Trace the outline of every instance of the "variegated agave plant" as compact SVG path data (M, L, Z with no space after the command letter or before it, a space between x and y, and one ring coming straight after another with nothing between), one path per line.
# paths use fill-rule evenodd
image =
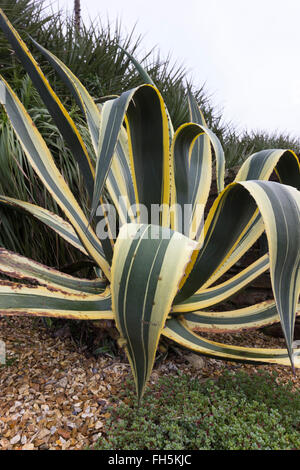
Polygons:
M0 25L19 59L23 64L79 165L91 200L91 214L108 199L116 206L120 228L118 239L99 240L80 206L59 171L45 142L18 98L7 83L2 79L2 98L7 114L30 163L68 220L27 202L1 196L1 204L23 210L48 225L67 241L92 258L104 277L91 280L74 278L2 249L0 253L0 271L14 279L35 281L30 283L0 282L0 313L6 315L34 315L91 320L96 319L114 319L131 365L140 399L152 369L159 339L163 335L196 352L230 360L250 361L300 366L300 360L293 348L293 332L299 297L300 223L300 180L299 161L293 151L271 150L258 152L247 159L236 176L235 181L224 189L224 154L218 139L208 128L194 98L189 95L190 121L174 131L162 97L145 72L135 63L147 83L97 107L85 88L65 65L52 54L35 43L68 87L86 118L94 150L91 156L73 121L19 35L1 11ZM233 331L245 328L257 328L280 320L288 349L263 349L232 346L213 342L202 337L194 331ZM238 292L269 269L275 300L232 311L211 311L213 307ZM269 252L226 282L217 282L249 249L265 230L267 236ZM163 205L159 225L155 229L155 237L149 235L154 226L140 223L139 211L128 213L125 205L120 204L120 196L124 197L130 206L142 204L150 210L153 204ZM196 208L206 203L211 185L213 155L216 162L216 177L219 194L209 212L204 225L195 227ZM193 209L188 234L179 233L179 211L186 204L191 204ZM280 183L267 181L275 168ZM170 216L169 206L177 208ZM198 235L192 239L192 231Z

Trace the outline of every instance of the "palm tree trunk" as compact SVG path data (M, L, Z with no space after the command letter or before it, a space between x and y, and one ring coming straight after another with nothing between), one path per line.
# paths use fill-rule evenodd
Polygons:
M81 14L80 0L74 0L74 23L77 30L81 29L80 28Z

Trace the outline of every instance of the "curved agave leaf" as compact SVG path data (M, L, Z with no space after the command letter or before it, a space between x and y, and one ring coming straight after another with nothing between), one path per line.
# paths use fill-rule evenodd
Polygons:
M116 316L116 323L132 369L136 384L137 393L140 401L143 394L146 383L150 376L160 335L163 328L185 267L197 245L196 243L178 233L162 227L151 225L128 224L122 227L116 243L112 267L112 281L111 286L113 310Z
M208 129L208 135L214 148L216 161L216 179L218 192L221 192L224 188L225 164L225 159L223 150L218 138ZM191 122L207 128L207 124L195 98L188 88L188 100L190 115L190 120ZM209 141L205 135L202 135L197 138L195 146L192 151L191 160L201 161L203 159L202 155L208 151L207 146L209 145ZM195 179L191 184L195 187L194 191L198 191L200 179L196 173L191 172L190 177ZM198 167L199 163L196 164Z
M88 256L88 254L81 242L72 226L67 222L63 219L57 215L41 207L27 202L12 198L0 195L0 204L6 207L11 207L16 209L21 210L31 215L46 225L53 230L65 240L73 246L78 249L83 253Z
M0 248L0 272L15 279L28 280L32 283L57 288L73 294L87 293L92 294L102 293L106 286L105 282L99 279L91 280L77 278L48 267L37 262L4 249L5 248Z
M225 161L222 147L216 135L206 127L200 124L186 123L179 127L174 136L171 149L171 177L173 182L171 185L171 204L177 205L177 211L184 214L184 206L188 204L192 205L191 217L188 225L189 231L189 236L198 240L201 233L201 214L196 210L200 207L203 211L208 198L212 176L212 157L210 145L211 143L217 160L219 162L218 167L222 169L223 178L224 180L224 169ZM172 229L180 230L178 224L179 214L175 211L174 221L172 225ZM203 142L198 139L205 138ZM223 179L219 174L219 179ZM220 187L224 187L224 183Z
M99 138L99 132L101 120L101 115L98 107L86 89L80 81L64 63L53 54L38 43L34 39L30 37L31 41L50 63L73 95L77 104L86 117L86 119L95 151L97 151L97 147Z
M132 62L137 71L145 84L149 84L157 88L156 84L154 82L147 72L142 66L134 57L134 56L129 53L122 46L118 45L118 46L127 56ZM164 102L165 109L167 116L168 120L169 132L169 139L170 145L174 134L174 130L172 122L170 116L169 112L165 103Z
M5 87L5 109L17 136L30 164L43 182L57 203L69 219L86 250L89 254L101 268L109 280L110 276L110 267L104 256L101 244L89 225L85 216L61 174L55 164L52 156L45 142L22 104L6 82L2 78L2 82Z
M182 319L180 320L172 319L167 321L166 326L162 332L163 335L183 346L196 352L213 357L217 357L231 361L248 362L257 363L271 363L285 365L289 365L290 359L287 350L283 349L271 349L251 348L232 346L208 340L196 334L188 327L186 322ZM293 361L296 368L300 367L300 355L294 355Z
M247 307L228 311L216 312L196 311L184 314L184 319L187 323L187 326L195 331L226 332L234 332L242 330L246 328L259 328L280 321L275 302L270 300ZM299 311L300 305L297 306Z
M96 156L98 152L100 125L101 125L101 111L80 81L65 64L61 61L53 54L47 50L31 38L32 41L39 50L51 64L73 95L79 107L84 114L87 122ZM129 165L128 146L125 130L123 129L120 134L112 161L112 166L108 174L106 182L108 190L119 213L122 223L126 223L128 221L126 217L126 212L119 204L120 196L127 197L130 205L135 204L135 198L133 184ZM112 98L118 98L116 95Z
M104 186L112 164L112 160L117 146L118 138L120 134L124 119L126 109L131 98L135 90L131 90L124 93L118 98L106 102L102 107L102 112L101 125L97 145L96 156L97 154L96 173L92 205L92 217L97 208L99 200L102 194Z
M169 152L168 123L163 101L159 91L150 85L143 85L137 88L124 93L117 99L105 103L102 109L102 117L99 141L99 156L97 160L96 175L92 211L94 213L106 179L124 120L125 118L128 137L131 169L135 194L135 200L139 203L144 204L150 213L152 204L169 204ZM164 221L164 211L161 219ZM146 173L148 178L143 178Z
M300 164L297 156L293 151L284 149L277 149L273 150L264 150L251 155L243 164L237 174L235 181L258 180L256 179L265 180L269 179L274 169L278 175L281 183L292 186L299 190L300 188Z
M129 159L129 151L127 135L125 130L122 126L119 136L109 172L105 183L110 196L118 212L121 224L132 222L136 222L137 220L136 216L129 211L129 207L134 206L136 203L134 186L131 171Z
M201 287L199 290L203 290L207 288L213 284L226 272L248 251L264 232L264 224L262 219L259 213L253 218L253 222L249 224L249 226L241 238L238 242L233 251L223 262L219 267L209 278Z
M188 268L179 293L175 299L175 303L182 302L199 290L222 265L231 254L255 218L257 211L257 207L255 202L243 188L239 184L235 183L230 185L218 196L209 212L204 228L204 245L199 251L197 257L193 260Z
M270 270L273 292L291 360L292 360L292 346L296 307L299 295L300 283L300 216L299 212L300 202L300 194L295 188L277 183L266 181L246 181L229 185L217 198L208 217L206 225L206 242L199 254L187 280L182 286L181 291L177 297L177 301L182 301L194 292L195 287L208 279L218 267L222 259L230 254L245 231L258 206L264 223L268 241L270 261Z
M48 81L42 72L40 68L25 44L0 8L0 26L25 69L38 91L47 108L52 116L58 128L68 144L74 157L77 161L85 180L88 192L91 198L93 193L94 179L94 170L84 143L73 121L67 112L65 108L51 87Z
M262 151L252 155L244 162L235 179L236 182L246 180L257 179L261 180L269 178L274 170L278 175L279 179L284 183L299 189L300 187L300 167L299 162L295 153L289 150L271 150L267 151ZM224 262L216 272L203 284L202 289L210 286L227 271L230 267L234 265L258 239L264 231L264 224L259 213L253 221L235 248L233 252Z
M293 363L292 354L292 346L296 312L296 308L300 291L300 192L293 187L277 183L262 181L248 181L241 184L247 189L258 205L261 214L264 221L269 248L271 281L275 300L291 361Z
M111 309L111 298L109 290L102 294L94 295L88 295L80 293L73 294L54 287L32 286L26 286L21 284L4 281L0 281L0 315L19 315L44 316L84 320L113 319L114 315Z
M181 303L177 304L172 307L172 312L189 312L193 310L206 308L220 303L238 292L249 284L255 279L269 269L269 256L266 254L257 260L237 274L228 280L211 288L201 289L190 297Z
M195 268L205 251L205 246L208 244L207 233L222 237L222 230L220 225L218 231L211 222L215 220L218 215L216 212L225 213L221 205L225 200L219 196L212 207L207 218L204 229L206 240L205 244L198 256L197 260L193 260L194 265L192 276L187 283L190 285L189 293L181 293L176 300L181 301L191 295L200 288L204 289L213 283L237 261L253 244L263 232L264 228L260 213L254 211L253 201L248 205L232 199L232 194L228 202L226 202L228 215L230 214L229 204L231 199L232 201L232 214L235 218L233 225L229 222L231 229L234 225L236 230L240 223L236 223L239 216L243 226L243 230L231 246L229 251L224 251L222 260L217 261L218 266L214 265L216 258L215 254L208 263L215 266L208 275L203 271L203 276L197 280L195 273ZM289 178L294 184L297 189L300 185L300 165L296 156L292 151L280 151L271 151L271 158L269 162L265 157L264 151L253 155L247 160L242 167L247 164L248 160L253 162L251 175L246 171L239 172L236 178L236 182L243 184L240 180L242 176L246 178L251 176L255 176L259 179L268 179L275 168L279 175L284 173L286 182L288 182L291 169L293 169L293 175ZM191 265L185 276L186 280L193 265ZM227 231L226 236L227 237L235 236ZM240 206L245 208L241 214ZM227 222L223 226L227 230ZM222 192L225 194L227 188ZM188 290L186 286L183 290ZM222 246L221 242L218 248ZM211 242L209 246L213 246Z

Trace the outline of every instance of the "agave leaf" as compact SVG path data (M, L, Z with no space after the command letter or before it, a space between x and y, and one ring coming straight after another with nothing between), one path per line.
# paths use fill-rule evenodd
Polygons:
M296 307L299 295L300 283L300 217L299 213L300 199L300 193L294 188L274 182L257 180L231 184L220 194L214 204L206 222L206 241L197 258L188 277L182 287L180 293L177 297L177 301L181 301L193 294L193 290L207 280L218 267L220 261L230 254L246 229L252 214L256 214L255 207L258 207L263 220L267 236L269 249L271 282L276 303L291 360L292 360L292 346Z
M275 302L271 300L269 300L248 307L227 311L212 312L202 311L195 311L185 314L184 318L187 323L188 327L196 331L234 332L249 328L259 328L280 321ZM299 304L298 307L298 311L300 307Z
M38 91L40 95L61 133L64 137L73 155L77 162L84 177L89 195L92 198L94 182L94 170L84 143L73 121L63 105L55 93L35 60L25 44L7 18L1 8L0 11L0 27L6 36L12 47Z
M217 304L229 298L244 288L259 276L269 269L269 256L266 254L228 280L222 283L212 287L204 289L201 289L190 297L181 303L177 304L172 307L172 312L189 312L193 310L206 308Z
M78 106L85 115L95 152L97 152L97 148L99 137L99 132L101 119L101 115L98 107L86 89L80 81L64 63L53 54L38 43L32 38L30 38L39 51L42 53L51 64L62 80L66 85L74 97Z
M189 110L189 114L190 122L198 124L203 126L208 127L204 116L198 104L196 99L192 93L190 88L188 85L187 93Z
M148 85L140 86L134 96L134 100L128 108L125 119L128 137L131 167L136 195L136 202L142 204L147 208L149 215L151 212L151 208L157 205L162 205L161 217L157 222L164 226L169 226L170 179L169 135L170 131L168 116L162 97L158 90Z
M209 144L208 138L209 136L214 148L216 161L216 180L217 184L218 192L221 192L224 188L225 163L225 159L223 150L218 138L208 129L204 116L198 105L197 101L189 89L188 90L188 100L190 116L190 121L203 127L207 129L207 135L202 135L197 138L197 145L193 148L193 152L191 157L191 161L196 160L196 162L203 160L202 154L208 152L207 148ZM193 171L191 171L190 177L193 181L193 185L196 191L199 189L199 180Z
M108 278L110 278L110 267L103 254L103 250L101 244L89 225L87 220L83 212L55 164L52 156L45 142L21 102L6 82L2 78L2 82L5 87L5 109L29 162L46 187L68 218L89 255L92 257L105 273Z
M120 45L118 43L118 46L127 56L132 62L138 72L144 83L149 84L155 86L155 84L152 79L146 71L141 65L134 57L133 55L129 53L129 52Z
M109 172L106 181L106 186L110 196L118 212L121 224L132 222L136 222L136 216L130 211L128 211L129 207L136 204L135 193L131 172L129 158L129 152L127 135L125 130L122 126L119 136Z
M243 197L248 200L246 193L240 195L238 188L234 189L234 185L229 185L215 201L206 220L204 230L205 242L203 247L199 253L197 261L193 260L194 265L189 267L194 269L192 275L188 280L189 289L187 285L183 290L186 292L177 297L176 301L181 301L188 297L200 288L205 289L214 282L248 250L259 237L263 233L264 227L260 212L256 210L256 206L253 200L246 202L242 200ZM295 173L293 177L295 182L300 181L300 166L292 152L281 151L271 162L267 173L263 174L261 165L255 165L257 169L256 176L260 179L264 177L268 178L273 170L278 167L278 163L283 156L285 157L282 163L281 169L286 169L292 163ZM211 266L201 271L201 277L197 278L196 272L198 264L203 256L203 262L210 249L214 250L214 245L218 245L216 251L207 263ZM225 217L225 212L232 220L225 221L222 228L220 224L223 217ZM222 245L227 247L221 255ZM219 220L218 224L218 228L214 225L217 219ZM190 269L189 269L184 279L187 279ZM236 229L236 234L230 231ZM233 189L227 192L229 187ZM219 243L217 237L221 238ZM240 196L241 201L237 201ZM242 180L239 184L243 184ZM235 194L239 194L237 198ZM229 231L226 230L230 227Z
M285 349L272 349L250 348L227 345L208 340L194 333L188 326L184 319L171 319L166 322L166 326L162 332L163 335L181 345L198 353L214 357L230 360L230 361L234 360L255 363L271 363L284 365L288 365L290 361L288 351ZM294 362L295 367L300 367L300 357L295 355Z
M245 190L236 183L228 186L218 197L210 210L204 225L204 243L195 260L193 259L189 266L182 282L181 289L175 300L176 303L182 302L199 290L222 265L231 254L255 218L257 212L257 207L254 201Z
M207 288L213 284L226 272L234 265L238 262L243 255L248 251L264 232L264 223L259 212L253 219L253 220L249 225L229 256L225 258L219 267L200 288L201 290Z
M134 57L134 56L127 51L119 45L118 46L127 56L131 61L145 84L149 84L155 87L156 87L156 85L145 69L142 66ZM165 110L165 111L167 115L169 131L169 140L171 146L171 144L174 133L173 125L171 119L169 112L164 102Z
M251 155L243 164L237 174L235 181L258 180L268 180L270 177L274 169L278 175L280 180L283 184L287 184L296 188L296 189L300 189L300 164L296 155L293 151L284 149L276 149L274 150L264 150Z
M98 205L98 202L103 192L103 189L111 167L113 156L116 150L119 135L121 131L121 127L123 123L126 110L132 96L135 90L130 90L130 91L123 93L120 97L105 103L102 108L102 113L101 126L99 134L99 138L97 144L97 157L95 183L93 195L92 207L91 212L93 217Z
M167 118L162 98L157 89L149 85L143 85L137 88L124 93L118 99L105 103L102 110L102 121L99 142L99 156L97 160L95 187L92 209L92 213L96 211L97 204L103 188L123 123L125 118L129 142L130 161L136 201L145 205L150 214L152 204L169 204L169 146ZM166 215L163 211L162 220ZM146 173L148 178L143 178Z
M180 234L158 226L134 224L129 224L122 227L116 243L112 267L112 300L113 310L116 315L116 323L130 363L136 384L137 393L140 401L152 370L159 338L167 317L185 267L197 245L196 243Z
M53 230L58 234L65 240L73 246L78 249L88 257L88 254L72 226L62 218L55 214L39 206L23 201L1 195L0 196L0 204L6 207L9 207L17 209L29 214L30 214Z
M270 272L273 292L282 327L290 357L292 362L292 342L293 342L296 308L300 291L300 193L293 187L272 182L260 181L249 181L241 183L249 192L256 202L258 206L264 222L268 241L270 264Z
M101 114L100 110L86 89L68 67L53 54L32 39L33 42L39 50L49 61L72 93L79 107L84 114L87 122L96 156L97 155L99 143L99 135L101 123ZM127 211L120 204L120 199L123 195L129 201L129 205L135 204L135 198L133 185L129 163L128 148L126 133L124 129L122 129L115 149L115 153L112 160L112 164L107 176L106 183L109 193L119 214L122 223L128 222L127 217ZM103 248L105 252L107 259L111 259L112 254L109 250L109 246L103 244ZM118 96L113 96L110 98L118 98ZM101 198L99 202L103 203Z
M18 255L3 248L0 248L0 272L12 278L23 280L23 279L28 280L33 283L61 289L67 292L80 294L81 293L98 294L102 293L106 286L105 282L99 279L91 280L77 278L48 267L41 264L28 258Z
M83 320L114 319L114 315L111 309L111 298L109 289L102 294L94 295L88 295L81 293L73 294L54 287L34 286L26 286L21 284L4 281L0 281L0 315L19 315L42 316Z
M95 98L95 102L97 105L101 105L102 104L106 101L113 99L115 99L119 97L119 95L111 94L113 95L108 95L102 96L99 98Z
M212 144L217 161L219 161L218 168L221 168L224 180L224 167L225 161L222 147L216 135L206 127L198 124L188 123L179 127L174 135L171 150L171 167L173 184L171 186L171 203L175 205L182 214L185 204L191 204L192 208L191 219L189 225L190 233L196 234L196 238L199 239L201 234L201 214L197 213L197 208L204 207L207 201L211 184L212 174L212 156L210 144ZM172 228L179 231L178 216L175 212L174 222ZM198 140L204 136L204 141ZM220 187L224 188L224 181Z
M236 182L254 179L269 179L274 169L282 182L298 189L300 188L300 167L299 162L294 152L287 150L270 150L266 151L262 151L252 155L244 162L235 179ZM209 287L243 256L246 252L258 239L262 234L264 230L264 226L260 214L257 214L243 236L237 244L231 255L225 259L222 265L202 286L202 288Z

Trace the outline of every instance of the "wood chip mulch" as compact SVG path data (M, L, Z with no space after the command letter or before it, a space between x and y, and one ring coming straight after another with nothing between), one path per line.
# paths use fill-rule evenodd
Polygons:
M6 364L0 367L0 450L13 449L22 449L26 450L45 449L61 450L68 449L84 449L92 446L99 438L106 419L110 416L107 409L111 404L111 397L116 395L131 373L129 365L122 355L115 357L103 354L96 357L82 353L70 337L64 339L51 336L40 320L23 317L0 318L0 340L4 341L6 346ZM176 345L169 343L168 354L160 353L150 380L153 384L162 375L176 374L178 370L198 377L202 381L211 378L217 378L225 369L240 370L255 373L259 370L276 371L280 382L292 381L295 388L300 388L300 369L293 375L289 367L241 364L200 357L176 347ZM267 336L260 331L248 331L237 334L204 334L208 338L221 342L245 346L262 347L284 347L284 339Z

